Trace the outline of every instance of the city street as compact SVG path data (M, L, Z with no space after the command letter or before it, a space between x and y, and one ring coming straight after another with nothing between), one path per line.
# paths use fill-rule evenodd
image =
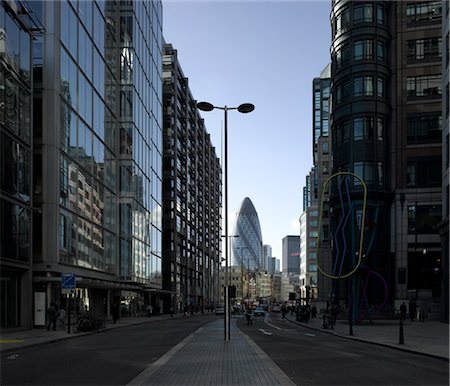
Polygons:
M145 369L149 364L154 362L187 336L203 325L217 318L214 314L192 317L168 319L155 322L142 324L79 337L74 339L64 340L14 351L14 354L8 353L2 353L1 364L1 385L125 385Z
M265 324L262 317L254 318L254 323L248 327L244 320L239 320L238 325L293 381L296 385L448 385L449 376L448 365L446 361L423 356L365 343L344 339L299 326L286 320L281 320L281 314L271 314Z
M158 319L142 319L143 323L92 334L2 352L1 363L1 385L125 385L129 384L226 385L261 385L288 384L290 379L295 385L448 385L448 361L357 341L353 341L301 326L281 318L281 314L273 314L267 317L254 317L252 325L247 326L244 317L232 317L232 332L230 342L223 342L223 318L210 314L183 317ZM176 344L181 348L174 351Z

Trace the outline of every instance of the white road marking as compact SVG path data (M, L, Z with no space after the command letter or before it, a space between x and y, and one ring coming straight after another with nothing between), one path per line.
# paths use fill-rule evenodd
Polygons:
M317 336L314 334L306 333L304 335L313 337Z
M279 330L283 329L266 321L265 323L270 326L278 330Z
M260 330L263 334L271 336L269 335L272 335L272 333L267 331L263 329L259 329L259 332Z

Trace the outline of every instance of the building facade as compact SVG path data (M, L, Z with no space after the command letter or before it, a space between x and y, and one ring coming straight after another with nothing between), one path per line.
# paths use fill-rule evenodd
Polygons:
M292 236L285 236L282 240L282 272L287 275L299 275L300 271L300 237L291 235Z
M38 310L53 301L60 307L69 307L75 315L87 310L96 315L109 315L113 304L119 304L123 316L138 313L149 303L161 307L162 270L162 2L129 2L63 1L58 2L34 2L43 16L45 31L41 45L36 45L34 53L42 58L35 65L34 115L33 196L33 261L34 325L45 323ZM76 288L71 290L69 306L62 287L61 275L70 273L76 275Z
M32 172L33 168L33 138L32 115L33 97L32 38L39 40L42 33L41 15L36 15L28 3L12 1L0 3L0 270L1 274L0 307L1 328L24 326L31 326L33 318L32 311L32 274L33 250L32 246L33 210Z
M217 290L221 251L221 190L222 185L220 161L211 142L210 136L207 132L189 87L188 80L184 75L177 57L177 51L169 44L165 44L163 58L164 108L164 153L163 168L164 172L163 195L164 208L163 219L163 236L164 272L163 283L164 289L167 293L166 298L173 302L174 311L180 311L187 307L198 309L215 305L219 301Z
M334 289L336 300L347 301L349 297L361 296L372 306L382 307L388 304L397 308L402 301L413 299L433 314L436 302L440 300L440 289L435 284L434 270L440 265L441 249L437 225L441 219L442 183L441 165L442 91L442 29L442 3L438 1L416 2L369 2L333 1L331 16L332 32L332 105L331 112L333 172L351 172L364 181L367 187L365 221L363 225L364 186L357 177L343 178L337 182L330 195L330 207L333 211L330 221L331 235L341 232L345 240L333 244L333 259L345 261L339 266L344 268L335 273L336 278L349 273L348 291L343 288L343 280L337 280ZM359 255L358 242L364 234L363 256ZM346 215L353 219L343 229L341 221ZM354 275L349 275L362 259L360 267ZM347 240L351 241L343 253L342 245ZM353 307L353 317L357 318L360 311ZM368 286L364 289L362 282L367 282Z

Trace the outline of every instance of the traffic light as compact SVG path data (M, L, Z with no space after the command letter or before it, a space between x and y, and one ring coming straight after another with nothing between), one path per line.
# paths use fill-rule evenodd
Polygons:
M295 292L290 292L289 295L289 300L296 300L296 296Z

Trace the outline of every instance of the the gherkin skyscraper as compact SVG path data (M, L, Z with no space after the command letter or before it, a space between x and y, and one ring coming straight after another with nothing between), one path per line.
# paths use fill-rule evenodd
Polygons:
M252 202L247 196L242 202L237 214L233 235L239 236L232 239L231 264L235 266L242 266L249 270L260 269L262 258L262 237L260 224L258 215Z

